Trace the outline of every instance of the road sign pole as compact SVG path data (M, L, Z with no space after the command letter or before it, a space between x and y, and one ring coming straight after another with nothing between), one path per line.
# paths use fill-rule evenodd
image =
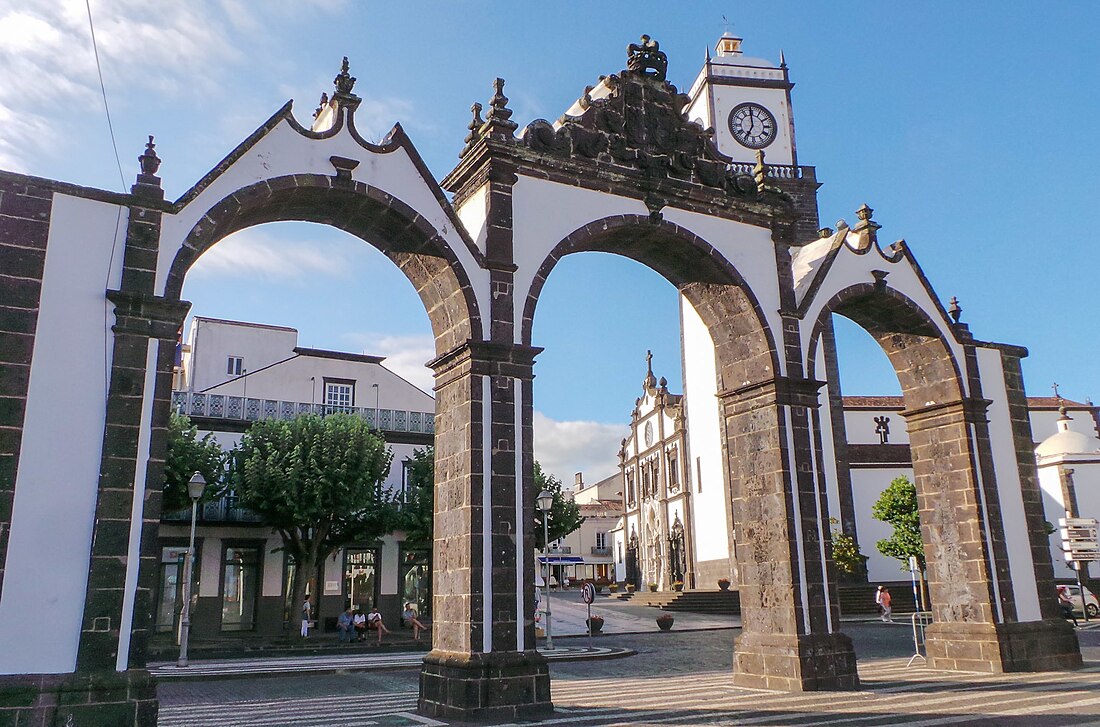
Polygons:
M587 612L588 638L588 644L590 649L593 649L592 634L593 630L592 625L591 603L587 603ZM1087 620L1087 613L1086 618Z
M1082 561L1075 561L1074 564L1076 571L1076 577L1082 604L1082 609L1084 616L1084 620L1087 624L1089 620L1088 604L1086 596L1086 592L1083 583L1081 574L1082 568Z

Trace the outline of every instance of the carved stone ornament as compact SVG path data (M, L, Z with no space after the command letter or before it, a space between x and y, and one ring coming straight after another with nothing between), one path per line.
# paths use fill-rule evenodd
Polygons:
M154 135L149 135L147 143L143 154L138 157L142 172L142 174L150 176L154 175L158 172L161 161L155 151Z
M584 110L577 116L564 115L555 126L540 118L528 125L521 136L523 143L534 151L556 155L582 158L635 169L654 179L669 177L723 190L729 194L752 197L758 195L758 185L751 176L735 173L731 165L732 160L719 152L713 141L713 132L688 119L683 112L689 99L661 76L624 70L620 75L611 75L601 79L603 97L594 98L587 92L578 107Z
M658 80L662 81L666 79L667 69L667 57L665 53L659 50L659 43L655 40L651 40L648 35L642 35L639 43L633 43L627 46L628 61L627 66L629 71L649 75Z
M351 76L349 70L350 69L348 56L344 56L342 61L340 73L334 79L334 84L337 96L348 96L352 95L352 90L357 79Z

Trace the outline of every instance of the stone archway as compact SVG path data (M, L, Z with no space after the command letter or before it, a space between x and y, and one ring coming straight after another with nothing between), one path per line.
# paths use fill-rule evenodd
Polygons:
M875 284L856 284L839 291L824 305L814 324L807 359L808 370L813 378L817 347L834 313L856 322L876 340L892 364L902 389L916 487L934 622L927 635L929 665L938 668L997 672L1072 667L1080 663L1065 624L1054 619L1053 599L1041 599L1038 604L1043 621L1025 623L1017 609L1011 575L986 411L991 402L982 397L981 382L972 352L961 362L930 314L910 297L880 282ZM1044 585L1043 570L1037 562L1035 575L1041 593ZM1034 645L1044 641L1046 654L1039 658ZM817 448L821 446L820 423L816 422Z
M859 685L851 641L840 632L836 596L824 551L817 547L824 492L807 486L798 473L802 455L794 451L806 435L805 412L816 398L816 384L781 373L780 350L755 295L729 260L705 240L682 226L650 217L623 215L594 221L571 233L551 249L535 275L523 310L523 340L529 343L538 296L557 262L567 254L595 251L619 254L646 265L670 281L701 317L714 343L724 456L729 478L729 497L736 529L735 552L741 576L740 597L743 630L735 649L734 682L744 686L796 690L853 688ZM671 535L666 531L657 536L639 534L641 547L665 548Z

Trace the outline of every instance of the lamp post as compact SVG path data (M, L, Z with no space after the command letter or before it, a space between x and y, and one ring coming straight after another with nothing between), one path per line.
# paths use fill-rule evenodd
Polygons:
M377 383L371 384L375 394L374 422L376 430L382 431L381 430L379 419L379 384Z
M551 622L550 595L550 573L548 527L548 515L553 503L553 495L547 490L542 490L536 498L537 508L543 513L544 545L544 560L546 567L546 576L544 583L546 588L544 613L545 617L546 647L551 650L553 649Z
M197 504L203 493L207 483L202 474L196 471L190 479L187 486L191 502L191 518L189 543L185 560L183 591L183 605L181 617L180 646L180 651L176 667L188 667L188 658L187 654L190 624L191 586L197 511Z

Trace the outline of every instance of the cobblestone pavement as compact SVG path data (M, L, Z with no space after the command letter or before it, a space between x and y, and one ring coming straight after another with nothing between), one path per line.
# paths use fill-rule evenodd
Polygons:
M855 692L788 694L740 689L729 685L734 630L611 635L596 639L598 645L636 649L637 656L603 661L556 662L551 667L555 715L539 723L547 725L723 724L782 725L928 725L963 724L1039 726L1100 723L1100 630L1079 632L1088 667L1078 672L1000 675L978 675L938 672L905 665L912 650L909 630L901 625L845 624L845 630L857 645L863 689ZM162 703L160 724L166 727L318 725L439 725L415 714L418 670L405 670L162 683L157 690ZM581 646L585 639L562 639L561 646Z

